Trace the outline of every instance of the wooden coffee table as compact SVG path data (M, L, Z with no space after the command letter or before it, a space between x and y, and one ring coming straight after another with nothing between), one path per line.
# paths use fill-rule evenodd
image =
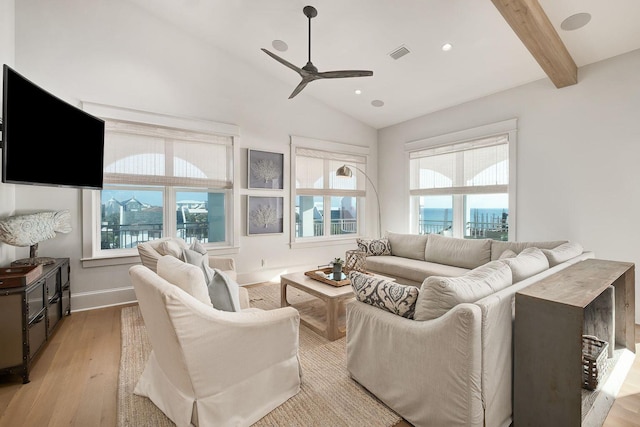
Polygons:
M354 292L350 285L336 287L308 277L302 272L280 275L281 283L281 307L292 306L299 311L301 323L305 325L317 333L332 341L346 336L346 314L345 303L354 298ZM299 303L291 304L287 299L287 286L294 287L316 298ZM383 277L387 280L395 280L393 278Z

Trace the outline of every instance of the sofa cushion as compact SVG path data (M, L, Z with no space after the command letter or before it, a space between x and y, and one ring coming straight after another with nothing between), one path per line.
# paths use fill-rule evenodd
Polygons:
M491 246L491 260L497 260L505 250L511 250L517 254L526 248L531 247L536 247L542 249L552 249L568 241L564 240L561 240L559 241L543 241L521 242L492 241Z
M516 257L504 258L501 260L510 267L512 274L512 282L516 283L548 269L549 265L547 258L544 254L541 249L534 247L523 249Z
M387 280L355 271L352 271L349 275L349 279L357 300L390 312L399 316L411 319L414 317L415 306L419 291L417 287L398 284Z
M552 249L542 249L542 251L547 258L551 267L555 266L579 255L583 253L583 248L580 244L573 242L566 242Z
M419 260L424 260L426 244L428 239L428 235L410 234L404 234L388 232L387 237L389 241L391 249L391 255Z
M425 260L432 262L470 269L475 268L487 263L491 260L491 239L478 239L478 240L447 237L435 234L430 234L427 241L425 253Z
M421 285L425 278L433 275L450 277L461 276L471 270L447 265L429 262L394 256L379 256L367 258L367 271L375 272L384 275L406 279Z
M241 311L239 299L239 285L230 277L219 269L211 268L209 265L208 255L204 255L190 249L183 249L185 262L193 265L199 267L202 271L211 305L218 310L236 312Z
M157 274L162 278L180 288L195 298L209 306L213 305L212 304L202 270L199 266L186 263L171 255L164 255L158 260L157 267Z
M429 277L423 282L418 296L414 318L416 320L431 320L441 316L460 303L471 303L507 287L512 284L512 274L510 269L503 261L493 261L475 269L462 276L451 278L435 276Z
M391 247L388 238L374 239L366 239L358 238L357 241L358 248L366 253L367 256L391 255Z

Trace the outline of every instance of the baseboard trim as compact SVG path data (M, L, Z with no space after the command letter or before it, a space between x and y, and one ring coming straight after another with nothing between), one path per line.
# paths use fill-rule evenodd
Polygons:
M133 287L126 287L116 288L105 290L85 292L74 294L72 288L71 303L71 311L74 312L97 309L107 307L134 303L137 301Z
M72 287L71 304L71 311L75 312L128 304L135 303L137 300L134 290L131 286L103 290L74 293ZM241 286L266 282L280 282L280 275L293 272L310 270L318 266L297 266L288 268L276 268L244 273L238 273L237 281Z

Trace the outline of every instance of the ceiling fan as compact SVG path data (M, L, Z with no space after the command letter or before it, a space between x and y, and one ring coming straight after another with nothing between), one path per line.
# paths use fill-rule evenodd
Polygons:
M315 67L311 61L311 19L317 15L317 10L312 6L305 6L302 11L308 19L309 24L308 49L308 62L304 67L300 68L294 65L264 48L262 49L265 53L284 65L298 73L302 78L302 80L288 98L290 99L294 97L310 82L318 79L333 78L364 77L373 75L373 71L361 70L345 70L321 72Z

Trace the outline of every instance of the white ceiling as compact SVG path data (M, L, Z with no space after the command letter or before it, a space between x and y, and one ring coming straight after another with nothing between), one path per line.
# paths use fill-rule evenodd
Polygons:
M300 81L298 74L268 56L259 49L266 48L299 67L306 65L308 22L302 11L304 6L313 5L319 14L311 23L311 60L320 71L355 69L373 70L374 76L367 77L312 81L291 103L304 96L311 96L375 128L381 128L539 79L547 77L490 0L153 0L128 0L195 36L234 54L241 60L283 82L282 97L286 99ZM640 48L640 0L538 0L579 67ZM578 12L588 12L593 16L588 26L572 31L560 30L560 23L567 17ZM403 45L411 51L396 61L387 54ZM285 41L290 48L285 52L276 51L270 44L277 39ZM443 52L440 46L447 42L454 45L451 51ZM371 100L383 100L384 107L372 107ZM362 89L362 95L354 95L355 89Z

